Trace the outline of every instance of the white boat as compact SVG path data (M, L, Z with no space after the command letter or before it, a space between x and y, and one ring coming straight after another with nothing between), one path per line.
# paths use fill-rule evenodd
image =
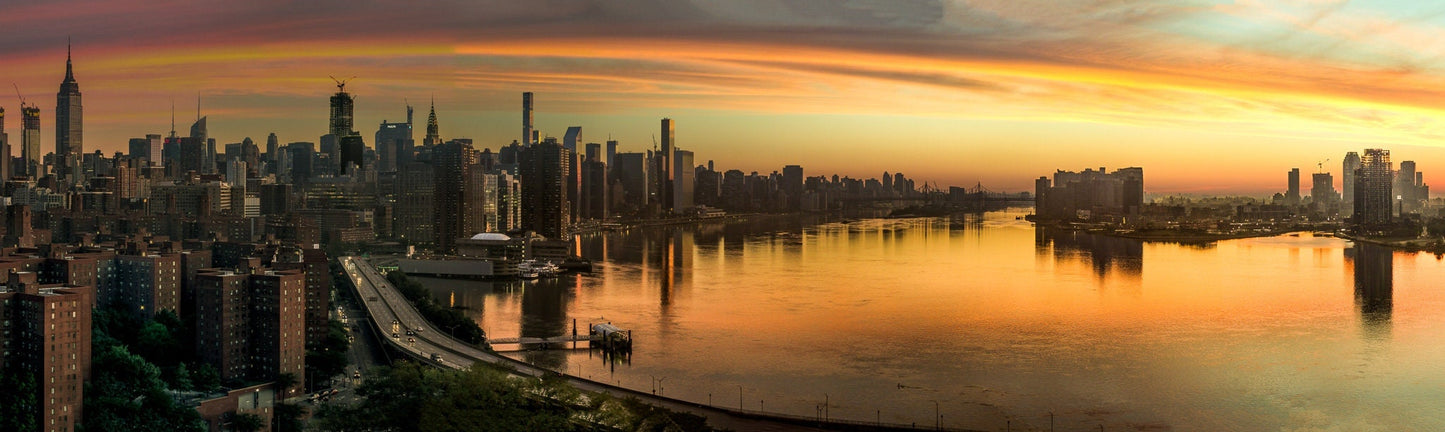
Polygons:
M557 265L550 262L546 262L535 266L532 268L542 277L556 277L561 273L561 269Z
M540 275L539 269L536 260L523 260L518 265L518 277L522 279L538 279Z

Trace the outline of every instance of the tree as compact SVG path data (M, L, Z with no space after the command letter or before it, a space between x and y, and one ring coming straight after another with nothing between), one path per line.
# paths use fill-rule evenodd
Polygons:
M285 399L286 391L296 386L298 379L294 374L288 372L277 374L274 383L274 388L277 394L277 399Z
M200 431L205 430L205 424L194 409L176 404L160 377L161 370L140 356L132 353L124 346L95 347L92 365L92 379L85 391L85 407L84 426L86 431Z
M40 410L38 385L36 381L35 374L17 367L5 367L3 375L0 375L0 384L5 390L0 393L0 430L21 432L40 431L40 426L36 417Z
M264 419L258 415L250 413L237 413L234 412L225 414L225 422L229 425L228 430L235 432L255 432L260 430L264 424Z
M221 379L218 372L212 365L203 363L198 367L193 379L193 389L197 391L206 392L211 392L219 390L221 386Z
M304 426L300 418L305 415L306 411L304 407L297 405L285 403L279 403L274 406L274 410L272 432L299 432L303 430Z
M318 383L324 382L336 376L344 373L349 361L346 355L350 345L345 325L338 320L330 320L327 334L320 344L317 350L307 350L306 366L312 381L307 383L310 388L316 388Z

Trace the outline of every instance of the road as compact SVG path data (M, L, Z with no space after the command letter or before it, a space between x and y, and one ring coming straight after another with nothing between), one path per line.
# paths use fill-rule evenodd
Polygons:
M529 364L488 352L452 338L432 327L399 292L363 258L349 256L340 258L343 268L357 290L360 300L376 325L383 331L390 331L395 320L398 337L391 338L391 334L385 334L383 339L412 356L445 367L464 368L478 361L509 367L518 375L536 377L560 372L537 368ZM748 414L739 415L727 410L713 408L691 402L667 398L601 383L569 375L564 375L569 383L580 390L608 394L618 398L633 397L647 403L680 412L686 412L705 417L712 427L742 431L812 431L827 430L769 420ZM409 341L405 329L415 330L414 341ZM440 356L440 361L433 361L433 354Z

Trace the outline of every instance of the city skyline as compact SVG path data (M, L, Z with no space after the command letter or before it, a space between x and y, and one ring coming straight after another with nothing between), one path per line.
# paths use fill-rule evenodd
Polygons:
M941 185L967 185L980 181L996 190L1030 190L1030 172L1075 165L1144 166L1152 170L1150 193L1265 193L1285 189L1277 173L1358 149L1382 147L1429 167L1445 164L1445 149L1436 146L1440 77L1434 54L1444 49L1432 34L1441 21L1426 11L1372 4L1216 5L1083 4L1043 7L1006 3L888 3L886 7L846 2L756 4L699 2L589 5L560 2L545 8L492 2L411 10L404 5L269 5L152 6L118 3L5 6L16 37L0 43L12 59L12 79L29 102L44 106L62 73L66 36L74 36L75 76L86 88L88 150L124 151L128 139L169 130L171 99L186 120L190 98L201 92L213 135L223 144L276 132L283 142L318 140L333 76L360 76L347 88L357 95L355 123L365 137L373 125L405 118L404 100L418 107L434 94L446 138L471 137L479 148L497 148L516 139L516 93L536 91L536 128L553 137L578 124L618 140L624 152L651 148L657 118L672 117L682 124L677 144L724 166L765 173L804 159L814 171L871 178L886 168ZM365 24L365 36L338 37L329 27ZM2 98L0 105L17 111L14 99ZM55 148L47 130L40 148ZM40 26L59 19L73 26ZM43 128L58 124L46 114Z

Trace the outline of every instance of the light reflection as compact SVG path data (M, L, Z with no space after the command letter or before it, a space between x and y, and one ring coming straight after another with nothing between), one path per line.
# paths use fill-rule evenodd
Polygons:
M1394 254L1392 250L1382 246L1366 243L1356 243L1352 248L1346 249L1345 255L1349 261L1353 261L1353 269L1355 304L1358 311L1365 336L1373 340L1385 340L1390 337L1393 308L1393 264Z
M1104 279L1112 270L1137 279L1142 272L1143 242L1139 240L1044 227L1035 227L1035 241L1036 253L1040 256L1051 254L1056 262L1082 261L1087 263L1099 279Z

